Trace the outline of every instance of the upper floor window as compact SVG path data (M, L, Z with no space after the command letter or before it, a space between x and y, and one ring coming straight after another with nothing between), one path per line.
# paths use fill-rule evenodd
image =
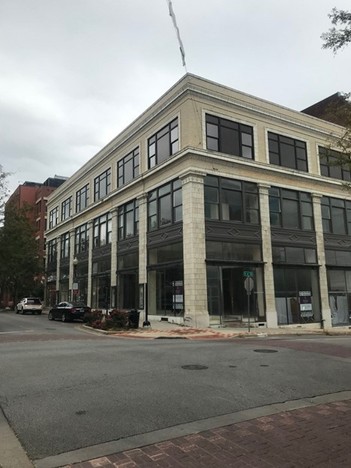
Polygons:
M244 223L255 224L259 224L259 202L257 185L253 183L212 176L206 176L204 188L205 206L205 218L211 220L234 221Z
M56 207L50 211L49 216L49 229L50 229L56 226L58 222L58 207Z
M70 257L69 256L70 250L70 237L69 233L64 233L66 234L61 235L61 259Z
M302 141L295 139L270 132L268 132L269 155L270 163L273 164L307 172L308 171L307 162L307 156L306 143Z
M83 224L85 225L80 226L75 229L75 254L78 254L84 252L88 250L88 242L89 238L88 231L88 224Z
M254 159L253 132L253 127L236 122L206 114L206 127L207 149L242 157L249 159Z
M61 220L63 221L67 219L71 216L72 212L72 197L69 197L69 198L62 202L61 209Z
M154 135L148 140L148 155L149 169L159 164L164 161L179 150L178 117L170 123L164 127Z
M94 219L93 226L93 247L100 247L105 245L111 243L112 223L112 217L111 213L109 213Z
M310 231L314 229L313 214L312 199L311 194L307 193L273 187L271 187L269 191L269 198L270 218L271 226L280 227L290 229L298 229Z
M182 221L182 192L181 181L177 179L149 193L148 198L148 227L149 231L155 230L164 226L172 224L178 221Z
M57 243L56 239L52 240L47 243L47 253L48 263L56 263L57 257Z
M118 161L117 165L118 173L118 188L125 184L137 177L139 174L139 148L137 148L131 152L125 157Z
M118 208L118 240L122 240L136 235L138 234L139 221L138 204L138 200L134 200L130 202L123 205Z
M108 169L94 179L94 202L103 198L110 192L111 186L111 169Z
M321 202L322 214L323 228L323 232L328 233L346 235L351 235L351 202L346 200L327 197L322 197Z
M319 147L320 165L321 175L338 179L346 181L350 181L351 177L350 170L344 167L340 162L340 158L342 154L340 152L323 147Z
M88 206L89 194L89 188L88 184L86 185L76 192L76 212L78 213L83 210Z

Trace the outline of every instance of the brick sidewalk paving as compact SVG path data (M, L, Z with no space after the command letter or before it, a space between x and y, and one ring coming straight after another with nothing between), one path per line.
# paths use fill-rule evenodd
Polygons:
M84 462L66 466L65 468L93 468L177 467L196 468L200 467L215 468L232 467L279 468L292 467L347 468L351 467L351 400L346 400L284 412L191 435L182 437Z

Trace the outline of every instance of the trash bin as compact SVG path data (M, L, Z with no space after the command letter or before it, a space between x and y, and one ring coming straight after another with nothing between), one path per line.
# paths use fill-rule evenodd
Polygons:
M133 309L129 311L128 315L129 323L129 327L132 328L139 328L139 320L140 312L135 309Z

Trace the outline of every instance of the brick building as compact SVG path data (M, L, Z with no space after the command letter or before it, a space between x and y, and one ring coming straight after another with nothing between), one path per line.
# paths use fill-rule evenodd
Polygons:
M51 195L48 202L47 259L47 296L51 302L79 297L95 308L107 307L138 308L153 316L199 327L218 324L245 325L250 320L255 326L313 328L349 325L349 307L351 295L351 195L343 189L343 180L351 180L349 171L327 164L336 154L329 150L330 142L343 134L343 126L280 106L190 74L185 76Z

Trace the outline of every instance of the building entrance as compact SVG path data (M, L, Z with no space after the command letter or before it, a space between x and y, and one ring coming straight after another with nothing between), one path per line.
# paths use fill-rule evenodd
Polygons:
M244 271L251 271L254 283L254 288L249 296L250 306L250 320L253 322L260 322L265 321L265 308L263 288L263 273L261 267L227 266L207 266L208 295L208 306L210 316L218 316L219 321L224 324L246 324L248 320L248 295L244 283L245 280Z

